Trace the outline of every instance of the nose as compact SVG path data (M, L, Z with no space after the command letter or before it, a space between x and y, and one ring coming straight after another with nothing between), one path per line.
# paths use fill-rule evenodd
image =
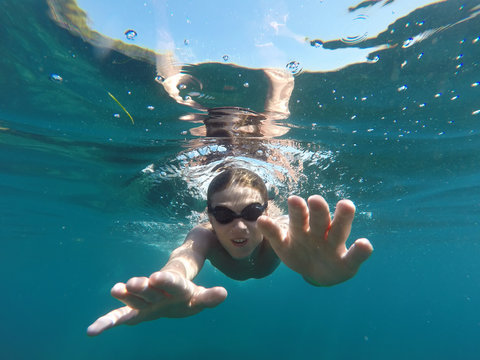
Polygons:
M242 218L238 218L233 221L232 225L234 229L245 230L247 229L247 226L245 222Z

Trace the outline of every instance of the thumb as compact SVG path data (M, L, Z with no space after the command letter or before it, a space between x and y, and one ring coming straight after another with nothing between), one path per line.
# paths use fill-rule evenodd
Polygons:
M198 307L203 308L205 307L212 308L217 306L225 300L227 296L227 292L225 288L221 287L215 287L207 289L204 288L200 290L198 294L195 295L192 301L192 307Z
M355 271L357 271L360 266L364 261L368 259L373 251L373 247L370 242L366 239L358 239L348 250L344 255L344 259L349 267Z

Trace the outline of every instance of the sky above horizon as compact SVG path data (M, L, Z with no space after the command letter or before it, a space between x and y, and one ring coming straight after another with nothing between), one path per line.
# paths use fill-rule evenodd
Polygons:
M301 69L305 71L332 71L354 63L367 61L368 54L380 49L376 48L360 49L355 44L369 38L375 38L397 20L424 6L443 1L407 0L390 2L381 0L372 6L358 8L355 12L348 9L357 5L360 1L332 0L305 0L300 3L296 1L250 0L231 2L212 0L208 2L151 0L137 1L115 0L77 0L78 5L87 13L91 28L111 38L151 49L159 53L173 52L178 63L191 64L210 62L223 62L251 68L285 68L288 63L292 72ZM352 45L348 48L331 50L309 44L314 39L325 41L338 40ZM127 30L133 30L127 38Z

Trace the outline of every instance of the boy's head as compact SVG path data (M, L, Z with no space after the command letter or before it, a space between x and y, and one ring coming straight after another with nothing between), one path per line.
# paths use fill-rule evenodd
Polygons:
M235 186L251 188L256 190L259 192L262 199L262 204L267 203L268 199L268 194L266 186L260 176L251 171L244 168L229 168L218 175L212 180L208 188L207 195L207 205L211 207L212 196L216 193L224 190L230 187Z
M257 218L265 212L268 200L268 194L265 184L257 174L242 168L232 168L223 172L214 178L208 188L207 197L209 220L220 243L231 256L236 259L242 259L250 257L263 240L263 236L256 224Z

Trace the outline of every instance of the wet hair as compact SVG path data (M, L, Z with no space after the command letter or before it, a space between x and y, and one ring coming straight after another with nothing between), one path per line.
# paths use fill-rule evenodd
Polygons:
M207 205L211 206L211 199L214 194L234 185L253 188L259 191L265 204L268 200L268 194L266 186L260 176L253 172L244 168L229 168L218 175L212 180L208 188L207 195Z

